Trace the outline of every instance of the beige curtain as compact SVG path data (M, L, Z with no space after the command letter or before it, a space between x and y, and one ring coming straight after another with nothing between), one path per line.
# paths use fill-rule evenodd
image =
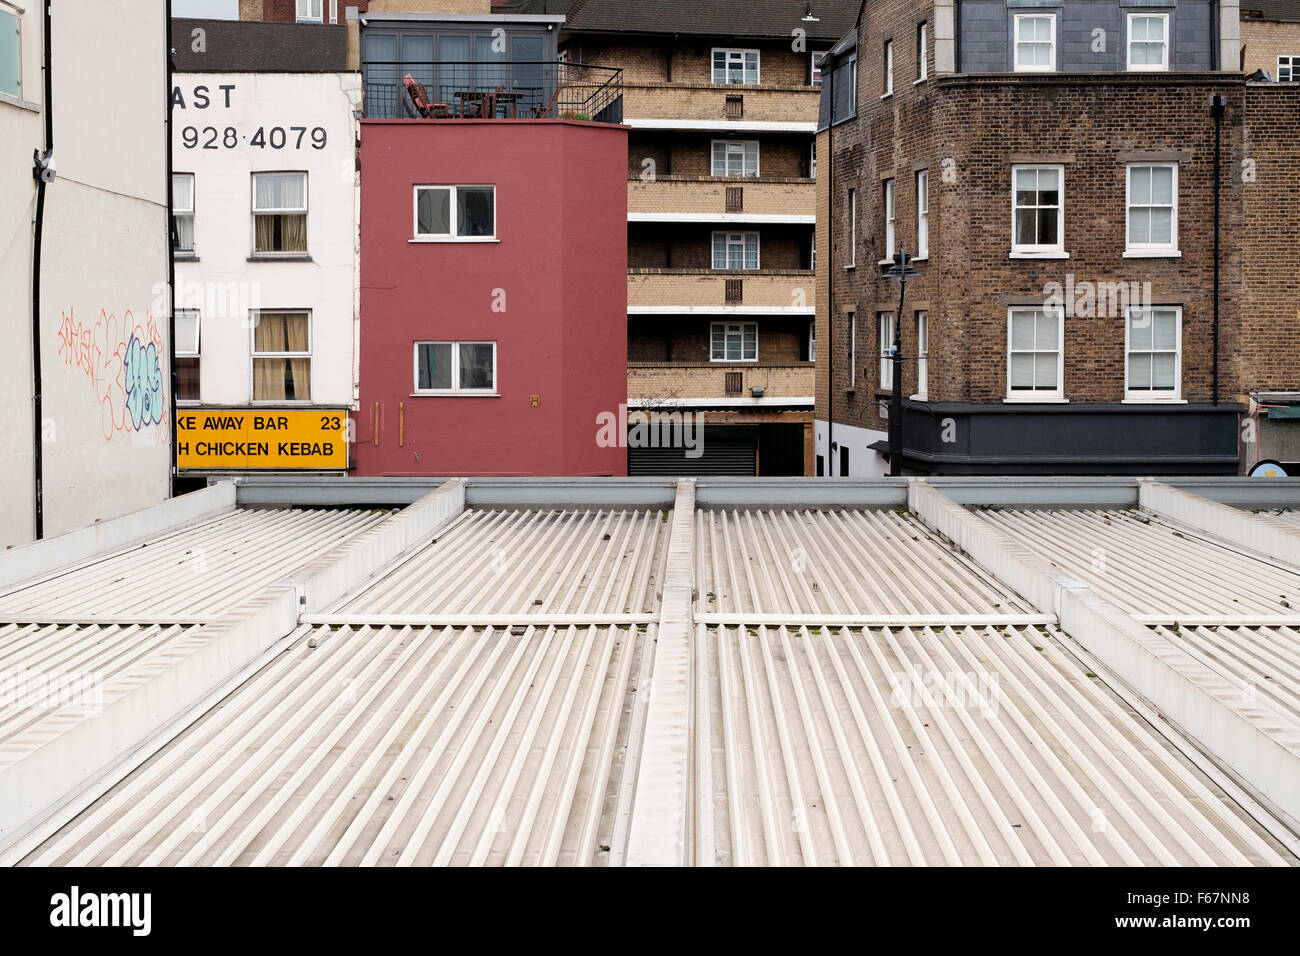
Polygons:
M270 252L275 251L275 221L277 217L272 215L260 215L255 218L255 252Z
M280 217L282 230L282 251L291 252L307 252L307 235L306 231L307 217L303 215L284 215Z
M309 351L309 315L302 313L262 312L254 331L254 350L259 353L300 353L300 356L287 355L254 359L254 399L262 401L291 400L310 400L310 360Z

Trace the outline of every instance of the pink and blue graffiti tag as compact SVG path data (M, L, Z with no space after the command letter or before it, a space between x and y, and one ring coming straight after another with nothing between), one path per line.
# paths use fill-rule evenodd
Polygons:
M102 434L110 441L116 432L139 432L145 428L164 424L167 410L164 400L160 356L162 349L159 329L151 314L146 313L144 324L135 323L133 313L127 310L122 320L103 309L93 325L84 325L76 319L74 309L63 312L59 335L59 352L66 365L80 369L90 381L100 407ZM158 441L166 443L166 429L158 429Z

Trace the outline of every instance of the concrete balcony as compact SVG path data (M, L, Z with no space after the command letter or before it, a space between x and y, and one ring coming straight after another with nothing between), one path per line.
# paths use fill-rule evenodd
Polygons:
M797 178L764 179L663 176L651 181L630 178L628 182L628 216L630 222L709 222L760 225L765 223L815 225L816 184L814 180Z
M813 315L815 306L815 274L810 270L786 271L726 272L696 269L628 269L628 314L730 315Z
M816 125L820 91L818 87L762 85L755 86L669 83L647 84L625 83L623 87L624 121L633 128L692 129L733 129L737 131L814 133Z
M630 362L628 366L628 405L646 407L662 403L700 406L703 400L729 406L774 405L796 408L813 407L815 363L801 362L788 364L736 363L678 363ZM756 388L762 388L761 396L753 395Z

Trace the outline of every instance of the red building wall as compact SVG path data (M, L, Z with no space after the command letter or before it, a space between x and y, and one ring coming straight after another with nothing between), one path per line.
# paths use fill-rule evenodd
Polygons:
M592 123L536 120L374 121L361 124L361 294L360 409L356 417L357 475L626 475L626 449L597 446L597 415L626 403L626 127ZM417 184L496 184L497 242L413 243L413 186ZM423 340L496 340L498 397L413 396L413 344Z

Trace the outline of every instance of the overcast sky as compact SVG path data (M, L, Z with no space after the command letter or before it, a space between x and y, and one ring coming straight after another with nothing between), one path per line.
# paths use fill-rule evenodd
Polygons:
M173 7L172 12L174 16L183 17L237 19L238 0L173 0Z

